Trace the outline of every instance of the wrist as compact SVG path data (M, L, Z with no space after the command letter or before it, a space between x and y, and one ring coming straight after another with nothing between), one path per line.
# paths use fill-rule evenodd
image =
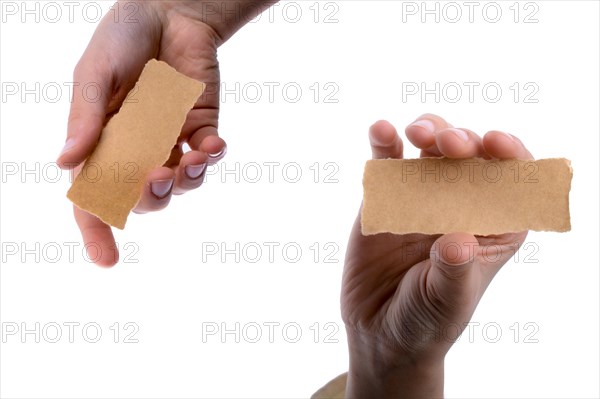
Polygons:
M350 399L367 398L396 398L400 397L413 398L443 398L444 368L444 356L437 354L428 356L409 353L395 349L371 337L367 338L354 336L349 333L348 338L350 362L346 388L346 397Z
M201 3L211 4L213 8L207 22L218 34L222 38L223 42L227 41L230 37L246 24L260 15L264 11L280 0L224 0L216 1L195 0Z
M443 363L423 365L417 364L407 367L385 369L381 368L377 369L358 364L352 361L348 373L346 389L346 398L350 399L369 398L425 398L430 399L443 397L444 372Z
M203 23L210 27L215 33L217 37L219 46L226 41L243 26L255 18L279 0L182 0L176 1L157 2L164 15L168 17L170 13L175 12Z

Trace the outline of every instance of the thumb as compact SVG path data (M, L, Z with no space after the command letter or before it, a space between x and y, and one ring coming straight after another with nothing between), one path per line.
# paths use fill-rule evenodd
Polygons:
M111 94L113 80L110 67L102 65L101 57L84 57L75 68L73 86L72 99L67 128L67 138L63 149L57 160L57 164L64 169L75 167L88 157L94 148L99 138L107 113L108 102Z
M474 236L466 233L454 233L444 235L436 240L430 250L431 267L427 280L427 291L435 301L439 301L443 307L457 310L474 308L477 301L479 289L476 270L474 263L478 242Z

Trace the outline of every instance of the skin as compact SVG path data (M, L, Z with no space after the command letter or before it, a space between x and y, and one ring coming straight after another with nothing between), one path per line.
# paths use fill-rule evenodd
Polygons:
M222 159L226 151L225 141L218 136L219 96L220 77L216 49L233 35L240 27L271 5L274 1L226 0L220 3L230 3L224 10L240 7L240 14L220 15L221 7L215 7L216 2L194 1L139 1L135 10L130 0L117 3L121 8L115 22L115 13L108 13L100 23L83 55L74 70L74 81L80 84L74 87L65 145L57 160L58 166L78 173L84 161L94 149L104 125L120 107L127 94L133 87L147 61L154 58L164 61L183 74L207 84L207 88L188 115L177 144L166 164L151 171L146 177L146 184L134 212L143 213L161 210L168 205L173 194L181 194L199 187L203 183L205 167ZM74 207L74 215L85 243L100 249L100 255L94 257L99 266L112 266L118 262L118 252L111 228L93 215ZM86 101L80 88L91 82L99 85L101 94L98 101ZM183 154L182 146L186 142L192 150Z
M348 335L350 362L346 388L346 398L443 398L443 364L445 355L471 318L480 299L495 275L524 241L528 232L511 233L493 236L475 236L460 232L443 235L408 234L404 235L380 234L365 237L360 233L360 212L350 236L343 277L341 299L342 316ZM511 158L534 159L518 138L498 131L490 131L482 137L467 129L455 129L439 116L426 113L406 128L406 136L411 143L421 149L421 156L446 156L452 158L480 157L502 159ZM369 136L373 158L403 158L403 144L394 127L386 121L379 121L370 128ZM495 258L495 248L502 251L496 262L488 261ZM499 245L487 248L486 259L482 255L482 250L489 245ZM458 332L454 326L462 327Z
M437 332L451 324L464 326L470 319L482 295L494 276L525 239L527 232L484 237L459 232L442 236L381 234L367 237L361 235L359 217L351 233L344 271L341 304L349 341L350 361L346 392L349 398L401 397L420 398L442 397L443 391L443 359L453 342L421 334L414 326ZM140 2L133 24L109 14L100 24L74 71L74 80L81 87L92 81L101 87L100 101L87 102L79 89L74 89L65 146L57 161L60 167L76 171L94 149L104 124L117 111L148 60L154 58L165 61L186 75L208 84L207 93L198 100L183 126L178 143L166 165L150 172L146 179L147 183L134 212L141 213L156 211L167 206L173 194L181 194L201 186L206 165L220 160L226 152L225 142L218 136L219 90L220 80L216 49L254 16L270 6L275 1L222 0L221 3L253 4L242 17L235 15L233 20L213 9L210 15L203 13L203 1ZM441 118L434 115L424 115L406 129L407 138L427 156L506 158L533 159L519 139L501 132L488 132L482 139L468 129L454 130ZM100 247L99 266L112 266L119 260L112 229L95 217L74 207L74 215L85 243ZM381 121L372 126L369 135L374 158L402 158L403 143L390 123ZM492 264L482 258L481 249L490 244L500 245L502 253L498 261ZM460 255L445 250L449 244L463 248ZM409 242L420 249L407 255L403 250ZM181 147L186 142L192 150L184 154Z

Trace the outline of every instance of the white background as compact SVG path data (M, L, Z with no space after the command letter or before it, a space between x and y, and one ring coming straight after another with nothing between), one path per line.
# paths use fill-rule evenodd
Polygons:
M388 119L401 130L425 111L439 114L454 124L482 133L496 128L519 136L537 158L564 157L571 159L574 171L571 200L572 231L568 233L529 233L527 247L496 277L473 317L473 334L465 333L446 359L446 397L507 397L598 397L598 328L599 308L598 215L599 5L593 1L542 1L516 4L520 12L515 24L514 1L496 3L503 13L497 23L487 22L481 12L487 2L480 2L470 23L466 5L458 1L463 19L451 24L455 10L439 2L440 20L431 15L421 23L421 1L417 15L402 13L413 6L399 1L342 1L316 4L312 1L279 6L246 26L219 50L222 79L231 93L222 98L220 135L228 142L227 169L239 165L240 178L214 169L202 189L173 199L168 209L153 215L132 215L125 230L116 232L123 260L111 270L87 262L66 194L69 184L67 173L55 179L54 161L64 142L70 95L65 82L72 82L72 70L95 29L93 10L85 17L80 2L72 23L65 14L57 23L3 14L1 30L1 81L32 88L40 84L39 96L7 96L1 103L2 222L1 313L2 326L0 396L13 398L306 397L348 367L345 333L339 314L339 290L346 241L361 199L362 169L370 154L367 138L368 125L379 119ZM452 104L453 91L440 98L405 95L403 88L425 82L428 88L453 82L479 82L472 103L465 85L462 99ZM254 251L235 257L206 254L209 243L230 247L261 244L263 256L253 264ZM259 183L249 183L249 163L280 162L270 183L265 165ZM61 99L54 103L41 90L52 81L64 86ZM280 91L287 82L299 85L304 92L295 104ZM496 103L484 97L481 88L491 82L504 90ZM283 257L282 247L289 243L303 250L297 263ZM289 183L296 169L282 169L295 161L303 173L298 183ZM22 327L33 329L40 323L40 343L33 334L21 336ZM265 82L280 83L271 104ZM278 242L272 262L263 242ZM102 337L94 344L95 329L81 330L87 324L101 327ZM241 334L222 335L221 327L233 329L238 322ZM78 323L71 344L65 323ZM260 101L253 102L256 84L264 88ZM252 344L257 324L262 330L261 340ZM52 344L56 328L61 325L62 339ZM220 329L216 335L201 335L216 324ZM278 323L270 343L268 322ZM407 142L406 157L419 155ZM333 104L324 100L337 87ZM131 332L137 343L126 343L126 334ZM325 183L327 173L333 171L334 183ZM322 89L315 100L314 83ZM515 101L514 82L521 88ZM294 24L296 8L303 13ZM99 3L105 12L111 3ZM315 177L315 161L321 173Z

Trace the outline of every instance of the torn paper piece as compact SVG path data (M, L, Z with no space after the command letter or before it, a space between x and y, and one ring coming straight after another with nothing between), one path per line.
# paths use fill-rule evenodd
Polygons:
M68 191L67 196L78 207L95 215L106 223L123 230L129 213L137 203L141 195L146 176L149 171L164 164L169 158L172 149L175 145L188 113L204 90L205 85L178 72L167 64L156 60L151 60L145 66L138 81L125 100L118 113L112 117L103 130L97 146Z
M437 158L369 160L366 164L363 181L364 195L361 220L363 235L369 235L386 232L398 234L412 233L443 234L454 232L466 232L479 235L487 235L528 230L565 232L570 230L569 197L572 175L572 169L568 159L516 160L485 160L480 158L460 159Z

